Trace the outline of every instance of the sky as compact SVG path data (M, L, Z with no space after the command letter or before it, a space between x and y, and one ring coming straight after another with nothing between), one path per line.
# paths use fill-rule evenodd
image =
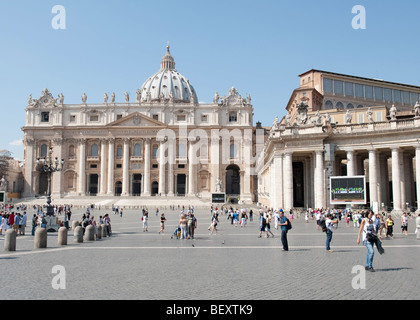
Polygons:
M116 92L116 102L123 102L125 90L134 96L137 89L153 74L158 71L168 40L179 72L189 79L196 91L200 102L211 102L216 91L223 97L233 85L243 97L251 94L254 111L254 124L258 121L269 127L274 118L284 116L287 103L294 89L299 86L298 75L311 69L315 69L420 86L420 44L418 40L420 1L414 0L391 1L387 0L368 1L356 0L304 0L300 1L256 0L176 0L145 1L141 0L53 0L0 0L0 105L2 118L0 150L9 150L16 159L23 160L23 127L25 123L27 99L30 93L35 98L40 97L43 89L48 88L55 98L62 92L66 103L81 103L81 96L85 91L89 102L101 103L104 92ZM55 29L52 23L60 13L51 11L56 4L65 8L65 29ZM360 4L365 10L365 29L354 29L352 21L361 17L361 11L352 13L352 8Z

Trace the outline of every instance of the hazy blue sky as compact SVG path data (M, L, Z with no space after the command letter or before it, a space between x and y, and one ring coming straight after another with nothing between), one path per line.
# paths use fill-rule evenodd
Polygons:
M224 0L202 1L198 0L158 1L122 0L117 1L39 0L0 0L0 104L2 117L0 149L10 150L16 158L23 159L22 128L25 123L25 110L28 95L38 98L44 88L48 88L56 98L62 91L66 103L80 103L82 94L86 91L88 102L101 102L104 92L116 92L118 102L123 102L123 93L128 90L133 98L135 92L149 76L158 71L167 41L171 41L171 52L176 62L176 69L190 80L198 94L199 101L211 102L215 91L224 96L233 85L244 96L251 95L255 111L254 121L260 121L265 125L270 125L276 115L281 118L285 113L285 106L292 92L298 85L298 75L312 68L415 85L420 85L419 1L371 1L325 0L289 1L269 0L251 1ZM352 7L360 4L366 8L366 30L352 29ZM66 30L54 30L50 24L55 15L51 11L54 5L63 5L66 10Z

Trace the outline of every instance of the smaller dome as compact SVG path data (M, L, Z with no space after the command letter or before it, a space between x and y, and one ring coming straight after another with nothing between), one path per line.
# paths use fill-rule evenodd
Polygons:
M161 101L166 99L174 102L189 103L193 102L194 104L198 104L198 97L193 87L188 79L178 72L176 71L174 58L170 55L170 47L167 45L167 50L161 61L161 69L144 82L140 89L141 95L141 101L144 102Z

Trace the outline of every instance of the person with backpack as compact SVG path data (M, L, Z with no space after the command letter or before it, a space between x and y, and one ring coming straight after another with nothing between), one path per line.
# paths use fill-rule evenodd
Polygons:
M287 233L291 228L291 224L289 220L284 215L283 209L282 211L281 209L279 214L280 216L280 220L279 224L281 227L281 241L283 246L282 251L287 251L289 250L288 246Z
M328 213L327 216L327 220L326 218L325 223L327 230L325 231L327 235L326 244L326 248L327 252L333 252L330 247L331 239L332 241L333 229L334 225L338 223L338 219L332 220L333 217L331 213Z

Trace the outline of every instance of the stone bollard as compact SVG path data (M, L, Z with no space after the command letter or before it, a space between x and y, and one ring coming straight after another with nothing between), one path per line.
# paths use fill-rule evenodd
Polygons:
M88 225L85 230L84 241L94 241L94 227L92 225Z
M74 233L74 242L79 243L83 243L83 228L81 226L77 226L76 228L75 226Z
M73 220L72 223L72 230L75 230L76 227L79 226L79 221L75 220Z
M97 228L97 240L102 238L102 225L99 225Z
M5 234L4 243L4 251L16 251L16 238L17 234L15 230L13 229L8 229Z
M102 225L102 237L104 238L108 236L107 229L106 225Z
M47 248L47 232L46 228L37 228L35 232L34 247L35 248Z
M66 227L60 227L58 231L58 245L67 245L67 243L68 231Z

